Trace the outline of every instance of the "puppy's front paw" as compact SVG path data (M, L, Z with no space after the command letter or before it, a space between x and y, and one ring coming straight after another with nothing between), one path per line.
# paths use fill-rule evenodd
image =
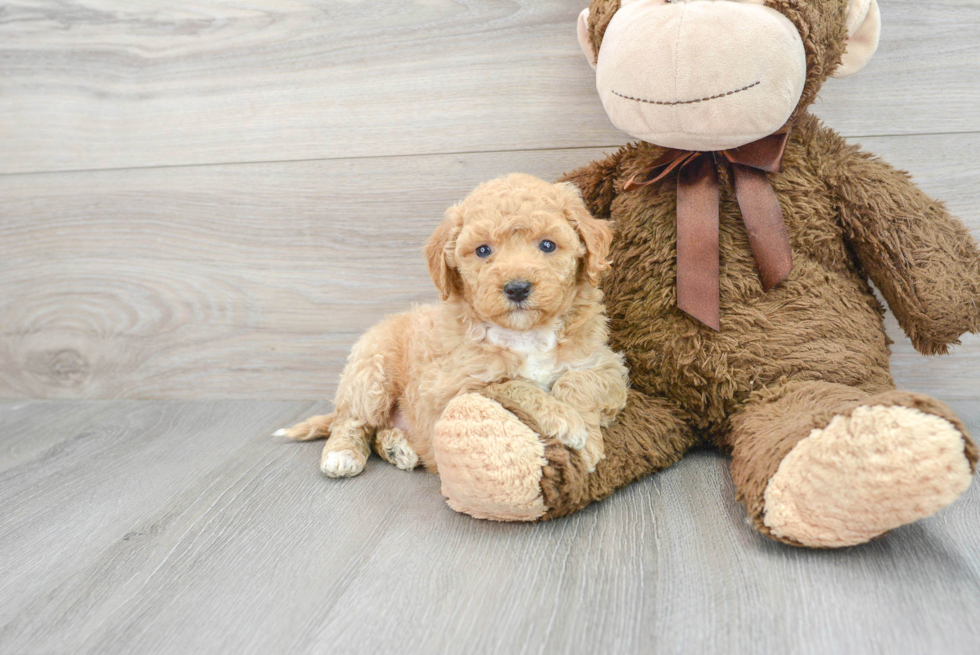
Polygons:
M565 431L556 435L561 442L571 448L579 450L585 448L588 438L588 431L584 423L580 418L577 425L570 425L566 427Z
M588 439L588 431L585 421L574 407L552 396L537 386L522 380L512 380L488 386L482 393L487 397L498 402L542 436L557 439L563 444L579 450L585 447Z
M322 472L328 477L334 478L351 477L358 475L363 471L365 464L364 459L359 457L351 450L342 450L340 451L334 451L324 452L322 458L320 467Z
M568 447L579 450L585 448L588 438L588 431L585 421L575 410L569 407L566 411L556 411L550 416L539 421L542 429L550 436L555 438Z

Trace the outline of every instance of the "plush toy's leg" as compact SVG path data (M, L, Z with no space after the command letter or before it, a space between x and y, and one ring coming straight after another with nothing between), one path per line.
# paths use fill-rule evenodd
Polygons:
M579 451L571 450L555 439L541 439L534 428L534 416L501 398L507 407L478 393L459 396L448 405L436 427L433 447L444 494L453 509L480 518L510 521L544 520L571 513L643 476L674 464L696 441L677 411L666 402L631 391L626 406L613 425L603 431L605 456L592 473Z
M757 530L770 537L794 545L828 548L861 544L893 529L934 513L954 501L969 486L979 452L960 421L944 403L920 394L890 390L873 395L855 388L822 382L797 382L759 394L732 421L732 429L727 441L733 456L731 470L738 494Z

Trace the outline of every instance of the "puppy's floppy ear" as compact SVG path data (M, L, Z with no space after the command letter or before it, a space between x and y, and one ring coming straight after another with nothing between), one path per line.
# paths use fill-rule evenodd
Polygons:
M429 239L424 250L431 278L439 290L441 298L445 301L455 292L461 292L461 283L458 273L455 268L454 254L455 242L460 230L462 221L458 205L447 210L444 220L436 229Z
M566 217L579 234L586 250L582 272L593 286L598 286L603 272L609 269L608 254L613 235L609 221L595 219L589 212L583 200L580 190L570 182L555 183L559 193L559 200Z

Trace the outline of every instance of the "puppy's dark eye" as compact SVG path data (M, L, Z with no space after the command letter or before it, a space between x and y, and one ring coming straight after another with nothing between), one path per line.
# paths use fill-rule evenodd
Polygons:
M539 244L539 249L543 252L550 253L556 250L556 244L549 240L542 240Z
M482 245L477 248L475 252L477 256L481 258L485 258L490 256L492 252L491 248L487 245Z

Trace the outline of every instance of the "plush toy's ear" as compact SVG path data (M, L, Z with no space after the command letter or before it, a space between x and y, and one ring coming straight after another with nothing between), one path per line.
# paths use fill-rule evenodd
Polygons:
M445 301L455 292L461 291L461 283L458 273L455 269L454 254L455 242L458 235L461 222L458 213L458 208L454 206L447 211L445 219L436 229L427 242L424 251L431 277L435 285L439 290L441 298Z
M596 70L597 56L593 48L589 35L589 28L588 24L589 14L589 8L585 8L579 15L577 25L577 34L579 43L591 67Z
M576 229L585 247L584 266L582 270L593 286L598 286L602 275L610 266L607 259L613 235L608 221L595 219L588 210L582 198L580 190L571 182L562 182L555 185L559 190L562 207L569 221Z
M847 12L847 22L848 38L841 65L833 72L833 77L840 78L848 76L861 70L871 59L878 47L881 28L881 19L877 0L851 0Z

